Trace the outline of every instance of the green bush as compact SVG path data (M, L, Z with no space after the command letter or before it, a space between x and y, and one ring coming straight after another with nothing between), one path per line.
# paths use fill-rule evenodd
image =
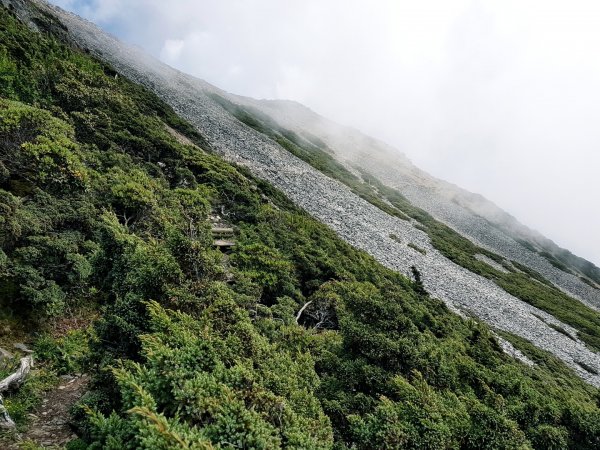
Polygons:
M63 336L59 338L54 338L47 334L39 337L34 344L35 357L41 362L49 364L53 371L55 371L58 375L82 373L84 370L89 351L90 330L71 330Z

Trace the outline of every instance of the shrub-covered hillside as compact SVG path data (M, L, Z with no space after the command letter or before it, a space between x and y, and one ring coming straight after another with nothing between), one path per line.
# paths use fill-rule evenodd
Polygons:
M22 429L27 428L27 413L35 407L35 385L41 390L51 388L50 376L84 370L93 376L89 392L74 410L72 420L80 438L68 445L71 449L349 448L582 449L600 447L599 393L554 359L523 342L521 346L537 364L533 369L505 355L487 326L459 318L425 293L421 285L385 268L365 254L350 247L268 185L212 154L202 138L156 97L85 54L25 28L5 9L0 9L0 292L2 319L34 340L38 369L21 389L7 397L5 404ZM211 228L215 223L235 228L235 247L225 255L214 247ZM90 329L77 330L94 318ZM56 329L70 328L57 337ZM22 397L28 385L31 396Z

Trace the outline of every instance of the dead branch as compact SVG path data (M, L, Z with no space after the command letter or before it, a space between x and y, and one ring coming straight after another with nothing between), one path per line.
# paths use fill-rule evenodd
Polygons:
M312 302L313 301L308 301L308 302L303 305L303 306L299 311L296 317L296 322L298 325L298 322L301 316L304 311Z
M33 364L33 359L31 355L21 358L19 369L1 381L0 382L0 392L1 393L13 387L17 387L21 385L29 373ZM0 427L4 429L14 429L16 426L14 422L10 417L4 405L2 396L0 393Z
M33 364L33 359L31 355L21 358L19 369L12 374L8 376L0 382L0 393L5 391L13 387L18 387L24 380L30 371Z

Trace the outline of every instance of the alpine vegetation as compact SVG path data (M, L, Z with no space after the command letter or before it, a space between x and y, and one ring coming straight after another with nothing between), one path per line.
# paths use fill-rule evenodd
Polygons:
M273 104L234 96L161 64L105 34L90 23L39 0L3 0L0 9L0 360L0 417L4 429L1 448L136 449L288 448L313 449L427 448L434 449L591 449L600 447L600 324L597 268L530 236L514 223L510 227L480 215L462 190L454 203L433 188L443 183L426 176L409 188L401 183L418 170L398 156L388 173L382 160L369 164L362 151L393 160L382 145L361 136L347 152L331 127L304 124L294 104Z

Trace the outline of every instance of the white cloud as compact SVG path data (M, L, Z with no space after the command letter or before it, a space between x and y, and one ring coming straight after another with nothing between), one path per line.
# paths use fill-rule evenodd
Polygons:
M181 39L167 39L164 43L160 53L160 59L164 61L169 64L175 65L177 64L185 45L185 41Z
M600 225L599 195L600 189L600 57L600 3L590 0L534 0L524 1L430 0L417 1L301 0L171 0L55 0L108 27L126 41L139 45L171 64L230 91L256 97L284 97L301 101L319 112L391 142L429 172L487 196L522 220L570 249L600 264L600 240L596 235Z

